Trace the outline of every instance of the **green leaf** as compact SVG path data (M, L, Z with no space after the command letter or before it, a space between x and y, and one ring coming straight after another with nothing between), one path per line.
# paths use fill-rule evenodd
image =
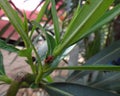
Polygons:
M45 12L50 1L51 0L46 0L44 4L39 12L39 15L38 13L37 17L35 21L38 23L40 22ZM34 32L34 31L36 28L37 27L33 26L30 36L30 38L31 38Z
M70 24L72 24L76 18L79 13L81 9L81 8L79 4L78 5L75 11L71 21L70 20ZM70 26L70 25L69 24L69 26Z
M45 79L48 80L46 81L50 83L54 82L54 81L51 76L47 76Z
M111 73L109 71L109 74L104 76L98 81L94 82L91 86L99 88L104 88L111 89L112 85L115 85L113 84L118 83L119 88L120 88L120 84L119 86L120 80L120 73L119 72L115 72ZM110 88L110 86L111 86L111 87ZM114 90L114 89L113 88L113 90Z
M60 96L118 96L120 95L114 94L113 93L98 89L86 86L80 85L81 84L67 83L50 83L52 84L48 84L46 87L46 90L49 94L51 96L55 96L53 95Z
M46 31L40 24L34 21L32 21L32 24L34 24L34 26L40 28L42 30L43 36L44 34L47 41L47 45L48 49L47 55L52 55L54 49L56 45L54 37L48 33ZM44 55L46 55L45 53Z
M15 47L15 46L8 44L4 41L0 39L0 48L11 52L18 52L20 50L16 48Z
M51 6L52 15L54 26L55 36L56 44L58 45L60 41L60 31L58 19L57 12L56 11L55 0L51 0L52 5Z
M54 96L54 94L52 93L57 92L55 94L58 96L75 96L69 93L59 89L51 86L47 86L47 90L49 94L49 95L53 96L52 95Z
M60 67L54 68L52 69L65 70L81 70L79 71L84 70L90 70L103 71L120 71L120 66L113 66L107 65L109 66L105 65L100 65L102 64L98 65L92 65L78 66L74 66L70 67L72 66L68 67Z
M56 45L55 40L53 37L54 36L49 35L51 34L46 33L47 37L46 35L47 39L48 51L47 55L52 55L54 49Z
M95 64L93 65L98 64L110 64L110 62L112 62L114 60L118 59L120 56L120 41L116 41L111 44L111 45L104 49L100 52L91 58L85 63L88 64Z
M47 9L48 3L49 5L50 0L46 0L39 13L37 16L36 21L39 22L40 22L44 14L46 9Z
M45 35L46 34L46 30L43 28L41 24L33 20L33 21L30 22L34 25L34 28L40 28L42 32L42 35Z
M20 56L25 57L29 57L27 58L31 57L32 53L32 49L30 48L26 49L24 49L19 51L18 54Z
M5 82L3 83L11 84L12 80L5 75L0 75L0 81Z
M108 47L104 49L100 52L94 56L89 59L86 63L87 64L85 64L82 66L87 65L91 65L92 67L92 65L107 64L109 65L112 61L117 60L119 57L120 59L120 41L117 41L115 42ZM69 76L67 80L71 81L78 80L80 78L81 78L87 74L91 73L89 72L91 71L85 71L79 72L81 71L76 71L72 73L71 76Z
M65 48L75 43L80 39L81 39L83 35L85 35L88 30L96 23L105 12L112 3L115 0L90 0L88 5L88 3L87 3L84 5L77 15L78 16L74 16L77 18L72 17L74 18L74 21L71 22L67 29L66 33L64 34L62 42L59 45L57 50L56 51L55 49L53 54L56 56L62 52L64 49L65 51Z
M25 44L28 48L30 45L29 39L24 31L25 30L23 24L22 20L18 15L16 11L12 8L7 0L0 0L0 5L3 10L8 17L10 21L16 30L20 35L24 41Z
M87 4L86 2L85 6L82 7L84 8L82 8L77 16L74 21L71 25L72 26L68 27L67 31L64 36L63 38L63 42L67 41L66 42L69 40L69 43L67 44L72 45L70 44L74 43L80 39L82 35L86 33L87 29L88 31L90 27L95 23L96 23L97 20L101 17L111 4L112 4L113 0L108 0L110 1L106 0L92 0L88 1L91 3Z
M23 23L24 27L24 31L28 37L28 22L25 11L24 13L24 22Z
M84 38L84 35L85 37L87 33L88 35L89 34L99 28L103 25L107 23L114 18L116 18L114 17L120 14L120 4L118 5L117 5L111 10L107 12L94 24L86 33L86 34L85 34L81 37Z
M0 53L0 75L5 75L6 74L5 71L3 61L3 56L1 52Z

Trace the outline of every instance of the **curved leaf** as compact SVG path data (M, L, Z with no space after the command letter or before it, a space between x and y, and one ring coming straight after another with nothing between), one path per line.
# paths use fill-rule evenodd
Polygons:
M8 44L4 41L0 39L0 48L11 52L18 52L20 50L16 48L14 47L16 46L13 46L9 44Z
M46 0L46 1L42 7L38 15L37 16L36 21L39 22L40 22L43 16L48 5L50 1L48 0ZM42 0L41 2L43 2Z
M111 10L107 12L94 24L90 29L91 30L87 30L89 31L85 33L89 33L89 34L99 28L103 25L107 23L114 18L116 18L114 17L120 14L120 4L118 5L117 5ZM85 35L87 34L83 35L83 38Z
M112 73L107 76L108 75L106 75L98 81L93 83L92 86L101 88L105 88L109 89L113 86L111 85L115 85L113 84L117 83L119 87L117 88L120 88L120 84L119 86L120 80L120 72L116 73ZM109 87L110 85L111 87Z
M26 57L31 58L32 50L31 48L27 48L29 49L24 49L19 51L18 54L18 55L22 57Z
M90 65L93 64L91 65L102 64L111 64L111 62L118 59L119 57L120 59L120 41L116 41L118 42L115 42L108 47L103 50L91 58L86 62L87 63L83 65ZM71 76L69 76L67 80L70 81L72 81L77 80L83 76L84 76L89 73L91 72L89 71L85 71L79 72L81 71L76 71L72 73Z
M105 12L111 4L112 4L113 0L89 0L91 1L87 1L90 3L86 3L78 13L76 17L74 18L73 16L74 20L75 21L72 21L68 27L67 31L66 32L63 37L63 39L61 43L62 44L57 45L60 47L56 50L54 50L54 54L55 56L61 53L65 48L70 46L71 45L75 43L80 39L81 39L84 34L86 34L86 33L100 18Z
M54 37L47 33L46 34L47 40L48 50L47 55L52 55L54 49L56 45Z
M53 84L48 84L46 88L46 90L49 94L51 96L120 96L116 94L115 94L102 90L86 86L80 85L81 84L67 83L51 83Z
M0 81L6 83L7 84L11 84L12 81L13 80L9 78L5 75L0 75Z
M52 15L54 26L55 36L56 44L58 45L60 41L60 34L59 29L60 31L59 24L57 14L55 4L55 0L50 0L52 5L51 4L51 9Z
M0 0L0 5L1 7L4 11L7 16L14 27L20 35L24 41L26 46L29 47L30 46L30 42L29 38L28 38L26 33L23 31L25 30L23 24L22 20L18 15L13 9L10 5L8 1L6 0Z
M86 3L83 7L79 12L79 13L72 24L70 24L72 25L68 27L68 29L65 34L63 38L63 42L61 43L65 42L66 43L67 41L68 45L67 43L68 46L74 43L80 39L82 35L86 33L87 29L88 31L90 27L98 21L96 20L100 20L99 19L104 13L106 11L113 1L114 0L108 0L110 1L106 0L90 0L88 1L89 3L90 4Z
M110 62L119 58L120 56L120 41L117 41L111 44L111 45L100 52L87 61L86 64L110 64Z

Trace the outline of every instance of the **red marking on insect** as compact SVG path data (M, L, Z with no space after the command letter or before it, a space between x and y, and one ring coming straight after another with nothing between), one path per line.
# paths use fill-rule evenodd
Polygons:
M54 57L55 56L48 56L45 60L44 62L47 63L51 63L53 61Z

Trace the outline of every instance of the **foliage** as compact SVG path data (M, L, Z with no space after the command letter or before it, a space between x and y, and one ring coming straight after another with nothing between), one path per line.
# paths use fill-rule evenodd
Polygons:
M55 6L55 0L46 0L43 6L36 19L36 20L31 21L27 20L27 18L25 14L24 15L24 19L23 21L10 5L8 1L6 0L0 0L0 7L2 8L6 15L9 19L11 23L22 38L23 42L24 42L25 48L21 50L16 49L15 46L12 46L1 40L0 39L0 44L3 44L0 47L4 49L9 51L18 53L19 56L26 57L27 59L26 63L27 62L31 68L32 72L31 74L29 73L23 73L14 80L9 79L6 75L4 68L2 58L3 60L2 53L0 56L0 65L1 77L3 76L4 78L0 80L6 83L11 83L11 85L7 93L10 96L15 96L19 88L20 88L24 87L22 86L35 88L40 87L45 88L47 92L51 95L54 95L54 91L57 95L55 96L77 96L81 95L86 96L91 93L91 96L101 95L106 96L106 95L113 96L119 96L116 94L114 94L110 92L106 92L102 90L96 89L97 88L103 88L107 90L111 90L117 92L118 92L119 88L120 88L119 84L120 74L117 72L109 72L110 71L120 71L120 66L116 66L117 63L118 65L119 59L119 54L120 50L119 45L119 41L108 47L108 49L105 49L101 52L96 55L95 54L101 50L101 44L103 48L103 46L101 43L101 38L98 37L103 33L101 32L100 32L98 28L99 28L103 29L103 25L109 22L116 16L120 13L120 5L116 5L113 9L109 10L108 10L110 5L113 4L113 0L87 0L85 4L81 7L78 5L70 22L67 26L64 34L61 37L60 27L56 9ZM89 59L85 64L81 66L63 67L58 67L59 62L66 57L69 53L77 44L80 40L86 40L85 45L86 50L87 54L85 55L87 60L88 59ZM36 28L39 28L42 32L45 38L47 43L47 47L46 51L43 55L39 54L38 53L33 43L32 42L31 38ZM78 70L80 71L75 71L66 81L65 83L54 83L50 84L48 83L52 81L50 77L49 77L52 72L57 69L62 70L68 69L66 70ZM41 25L40 21L42 21L42 18L49 4L51 4L51 11L54 28L54 33L55 37L50 34L47 31L45 27ZM90 33L94 34L94 40L90 43L88 39ZM32 26L31 34L28 33L29 29L28 22L33 25ZM35 54L36 61L34 63L32 56L32 52L36 53ZM68 83L68 81L72 82L72 78L73 79L79 83L78 84ZM114 86L110 85L113 80L114 77L118 80L114 81L115 85ZM85 86L80 85L81 83L82 84L87 85ZM91 58L94 54L95 56L96 57ZM104 71L105 71L109 73L107 75ZM93 70L95 70L98 72L93 72ZM113 61L116 60L114 65ZM91 86L96 88L87 87ZM110 61L110 58L114 59ZM108 79L104 77L109 77L109 79ZM85 82L86 80L86 84L82 83ZM83 77L87 76L85 79ZM70 91L70 90L74 90L75 91Z

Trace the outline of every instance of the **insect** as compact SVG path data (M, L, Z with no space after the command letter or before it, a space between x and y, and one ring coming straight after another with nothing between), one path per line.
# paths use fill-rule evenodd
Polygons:
M55 56L51 56L51 55L47 57L44 62L47 63L51 63L53 61L54 57Z

